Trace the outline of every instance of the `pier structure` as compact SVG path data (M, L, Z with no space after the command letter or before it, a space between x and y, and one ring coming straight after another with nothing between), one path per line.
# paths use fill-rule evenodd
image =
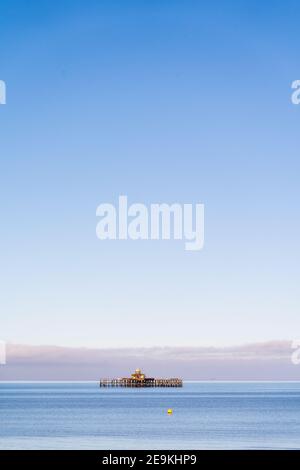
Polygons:
M107 379L109 378L100 379L100 387L162 387L182 387L183 385L182 379L176 378L165 378L167 379L160 378L156 378L146 377L144 373L142 373L140 369L136 369L135 373L131 374L131 377L127 377L114 379Z

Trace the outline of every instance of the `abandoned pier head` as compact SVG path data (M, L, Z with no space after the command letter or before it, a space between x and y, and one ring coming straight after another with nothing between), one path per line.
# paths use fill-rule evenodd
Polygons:
M106 378L100 379L100 387L182 387L183 385L182 379L176 378L157 378L147 377L140 369L136 369L135 373L131 374L131 377L118 378L114 379L110 379Z

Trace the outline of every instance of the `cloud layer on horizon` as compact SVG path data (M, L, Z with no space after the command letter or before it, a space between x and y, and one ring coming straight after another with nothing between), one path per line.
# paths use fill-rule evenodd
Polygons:
M92 349L84 348L72 348L53 346L34 346L11 344L7 344L7 365L0 368L0 380L97 380L101 377L117 377L127 375L137 367L143 368L148 376L180 376L187 380L300 380L300 368L292 364L291 359L292 350L290 341L272 341L264 343L255 343L229 347L163 347L141 348Z

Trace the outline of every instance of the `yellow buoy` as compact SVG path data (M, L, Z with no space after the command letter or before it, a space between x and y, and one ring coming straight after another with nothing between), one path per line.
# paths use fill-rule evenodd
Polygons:
M172 414L173 412L173 411L170 407L167 411L168 414Z

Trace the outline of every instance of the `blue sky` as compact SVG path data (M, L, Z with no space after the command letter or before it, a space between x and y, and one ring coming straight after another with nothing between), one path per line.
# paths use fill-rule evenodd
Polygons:
M7 83L7 106L0 106L1 268L1 339L20 343L104 347L171 345L219 345L297 337L299 321L299 144L300 106L291 105L291 82L300 78L298 6L294 1L220 1L212 2L146 1L30 1L3 0L1 4L0 78ZM96 237L96 207L102 202L116 202L119 194L127 194L130 202L205 203L205 249L198 253L185 252L181 242L111 242L101 242Z

